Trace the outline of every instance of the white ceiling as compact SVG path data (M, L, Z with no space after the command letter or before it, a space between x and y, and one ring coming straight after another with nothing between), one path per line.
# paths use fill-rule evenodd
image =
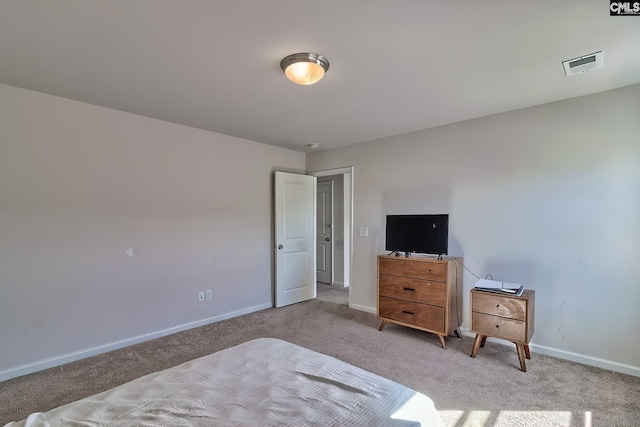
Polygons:
M0 83L11 85L305 152L315 142L324 150L640 83L640 16L610 17L607 1L598 0L488 0L481 1L389 0L94 0L0 0ZM312 86L299 86L287 81L278 64L287 54L308 51L326 55L332 66L322 81ZM565 78L561 61L604 50L604 68Z

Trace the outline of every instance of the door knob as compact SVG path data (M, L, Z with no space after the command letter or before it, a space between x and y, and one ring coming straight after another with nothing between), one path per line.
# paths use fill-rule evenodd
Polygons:
M281 244L279 244L277 248L279 249L283 249L283 245Z
M326 241L330 241L330 238L326 237L328 238L325 238Z

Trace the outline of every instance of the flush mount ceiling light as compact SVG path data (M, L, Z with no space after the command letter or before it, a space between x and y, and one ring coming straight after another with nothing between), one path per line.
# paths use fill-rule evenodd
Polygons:
M323 56L313 53L296 53L286 57L281 61L280 66L288 78L295 83L302 85L308 85L313 84L321 79L329 68L329 61Z

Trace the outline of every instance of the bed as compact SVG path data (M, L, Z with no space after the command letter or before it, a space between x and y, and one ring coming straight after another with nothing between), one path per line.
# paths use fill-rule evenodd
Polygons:
M33 413L25 420L9 423L5 427L73 425L78 426L394 426L443 426L431 398L387 379L323 354L278 339L260 338L168 369L144 376L109 390L45 412Z

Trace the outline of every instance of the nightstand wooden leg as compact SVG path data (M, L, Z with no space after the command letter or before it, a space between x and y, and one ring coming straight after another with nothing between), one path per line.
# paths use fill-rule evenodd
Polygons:
M483 338L481 334L476 334L476 338L475 338L471 354L472 359L473 357L474 359L480 346L481 341L483 341Z
M378 329L379 331L383 331L382 330L387 323L387 321L385 320L383 320L380 325Z
M524 348L525 355L527 359L531 359L531 356L529 346L530 345L526 344L525 343Z
M487 336L483 336L480 344L480 347L484 347L486 342Z
M441 345L443 349L446 349L445 336L443 335L438 335L439 339L440 339Z
M520 364L521 371L526 372L525 353L523 344L516 344L516 347Z

